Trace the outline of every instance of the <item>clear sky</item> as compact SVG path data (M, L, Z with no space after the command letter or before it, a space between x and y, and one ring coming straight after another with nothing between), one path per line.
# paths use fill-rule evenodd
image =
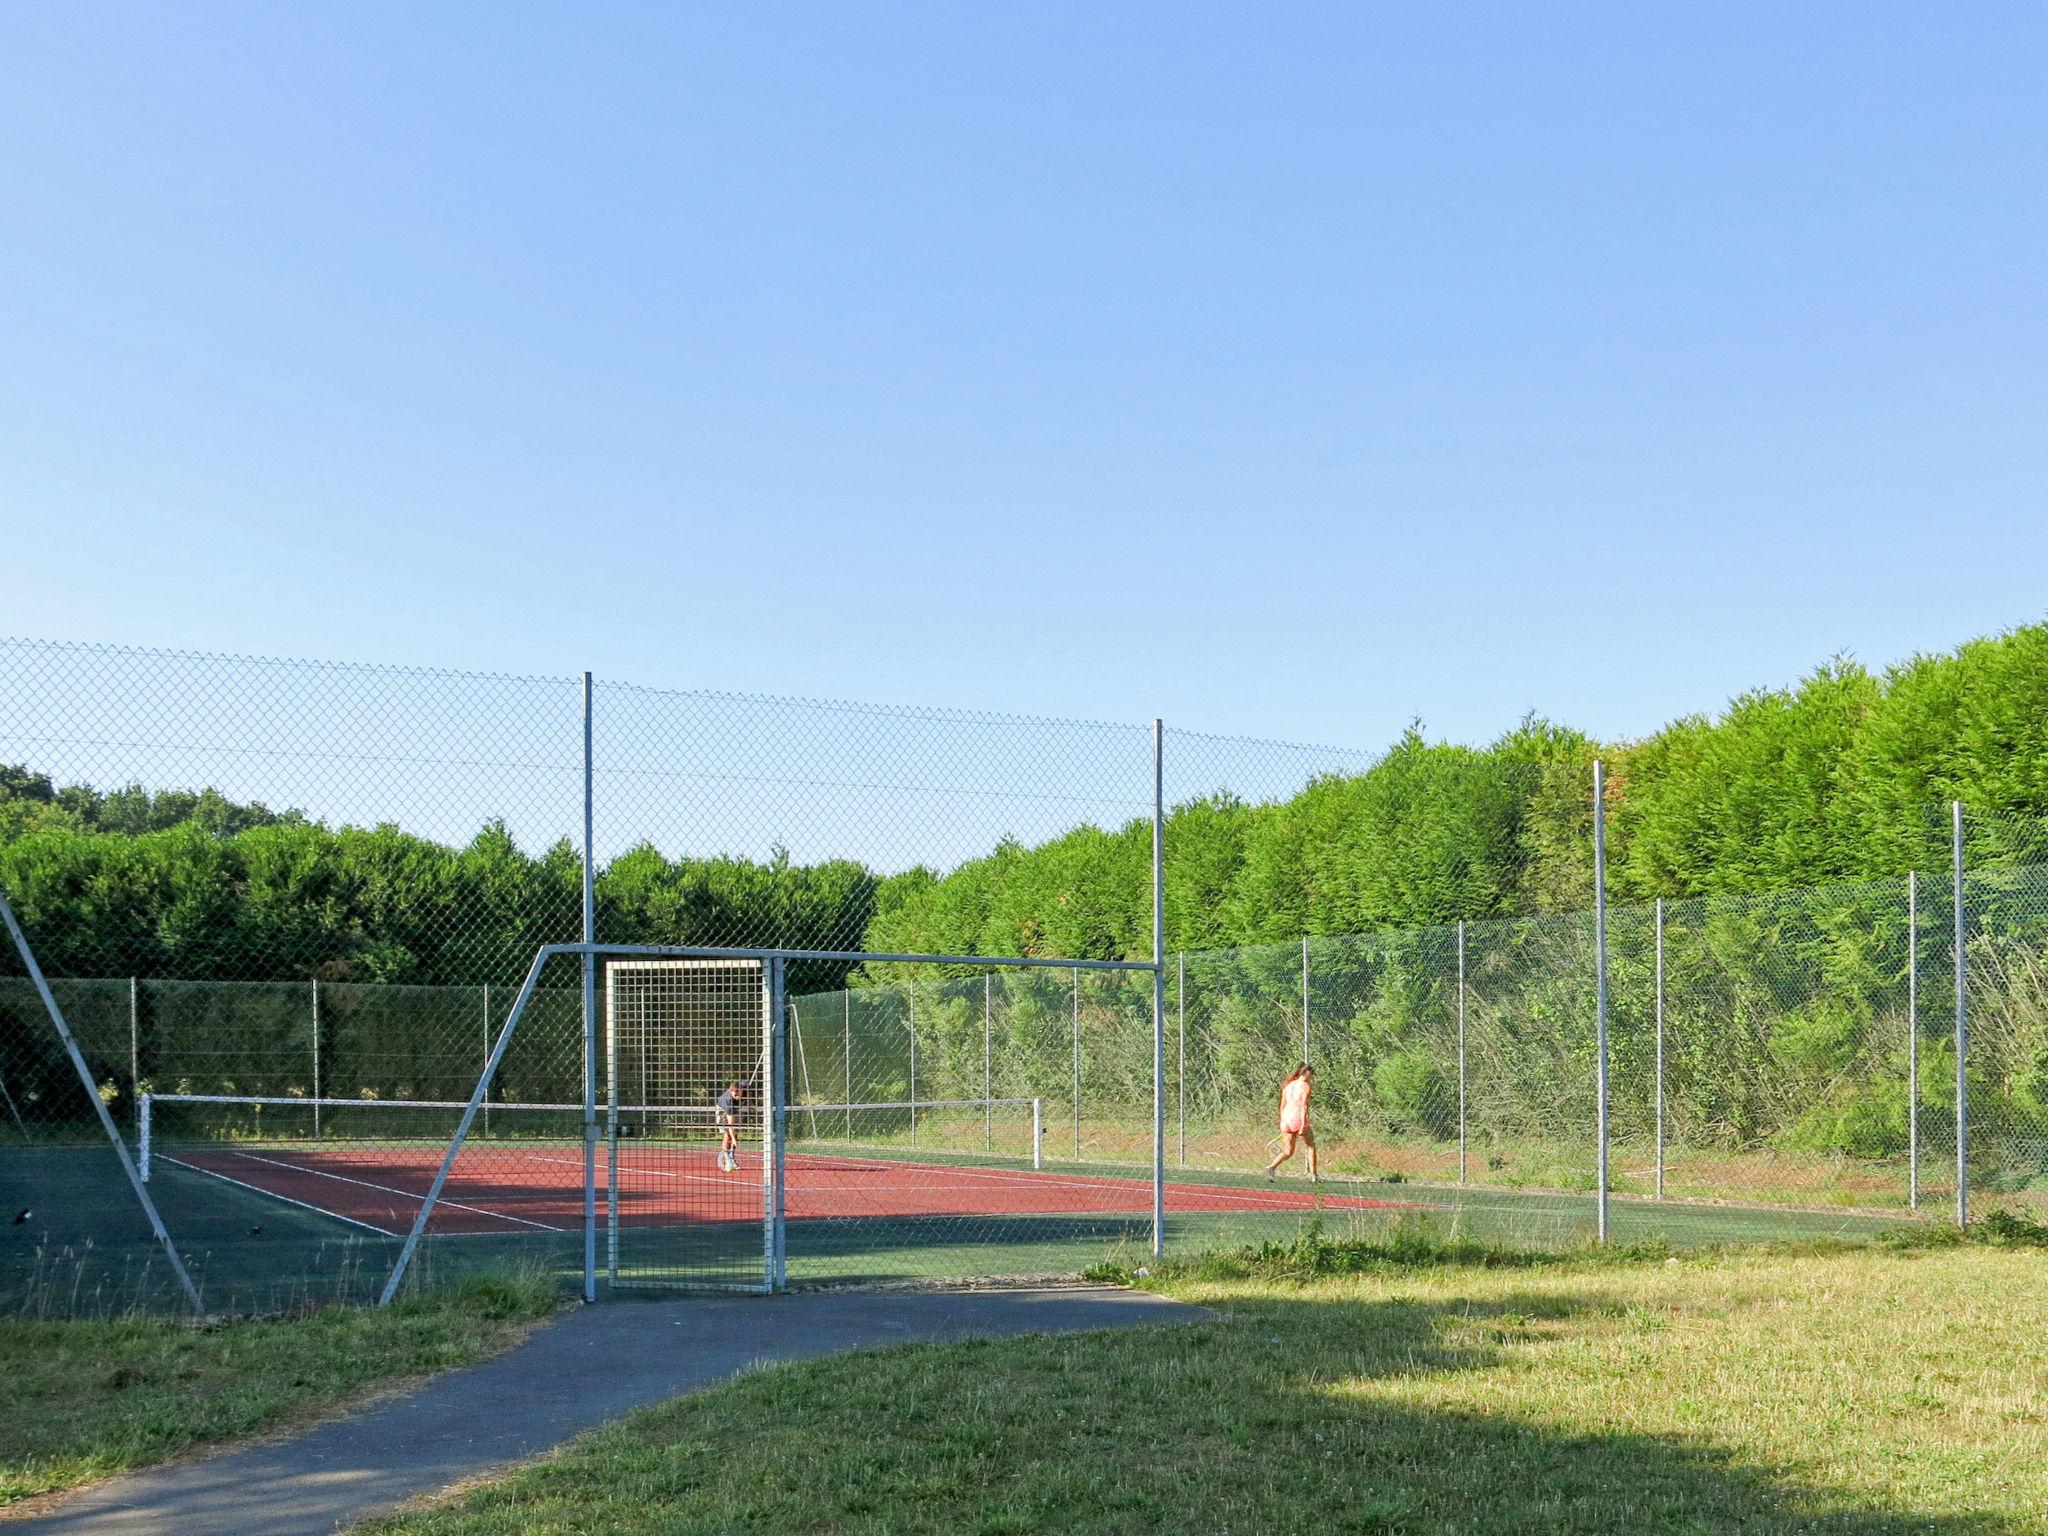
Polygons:
M0 0L0 633L391 662L1132 720L1379 747L1415 715L1436 735L1483 740L1531 709L1619 738L1848 652L1875 666L2048 614L2047 9L2037 5L565 4L38 5Z

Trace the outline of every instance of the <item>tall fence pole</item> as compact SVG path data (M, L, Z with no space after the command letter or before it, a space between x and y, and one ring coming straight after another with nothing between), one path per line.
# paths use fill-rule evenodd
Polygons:
M1959 1228L1968 1225L1968 1182L1967 1071L1968 1037L1966 1002L1966 918L1964 868L1964 825L1962 801L1952 801L1954 933L1955 1037L1956 1213Z
M598 1034L596 1022L595 956L587 951L582 957L581 979L583 1036L584 1186L584 1301L596 1301L596 1153L599 1136L596 1101L598 1070ZM583 733L583 778L582 939L585 944L596 943L594 888L594 742L592 673L585 671L582 678Z
M1608 978L1607 955L1604 822L1604 764L1596 758L1593 764L1593 799L1596 977L1596 1137L1597 1237L1604 1244L1609 1238L1609 1181Z
M141 1097L139 1063L139 980L132 976L129 980L130 1024L129 1056L131 1091L131 1104L136 1106L134 1113L137 1118L139 1135L140 1103Z
M1655 984L1655 1054L1654 1075L1655 1165L1655 1198L1662 1200L1665 1195L1665 918L1664 898L1658 897L1654 905Z
M848 1106L845 1117L845 1134L849 1143L853 1138L852 1107L853 1103L851 1047L850 1008L851 989L845 986L842 977L843 1054L845 1102Z
M481 1018L485 1060L488 1060L491 1040L490 1019L490 983L484 983L481 990L482 1010ZM489 1101L486 1097L482 1112L482 1120L486 1136L489 1131Z
M317 1141L321 1135L322 1120L321 1103L322 1098L321 1063L321 999L320 984L317 978L311 982L311 1016L312 1048L311 1052L313 1115L313 1134Z
M1919 1073L1917 872L1909 871L1907 879L1907 976L1908 1092L1907 1115L1909 1170L1909 1210L1918 1210L1920 1197L1918 1131Z
M789 1083L788 1021L786 1006L786 961L778 956L769 961L769 1001L770 1009L768 1113L763 1116L763 1133L772 1137L772 1145L764 1150L764 1172L771 1191L771 1239L768 1288L772 1293L787 1290L787 1212L786 1208Z
M1072 1108L1074 1157L1078 1161L1081 1151L1081 1093L1080 972L1077 968L1073 973L1072 1002Z
M1177 1162L1179 1166L1186 1166L1186 1023L1185 1000L1185 951L1178 954L1177 969L1177 1013L1178 1033L1177 1092Z
M985 1101L992 1100L992 1044L991 1001L992 975L985 972L983 992L984 1091L985 1151L992 1150L992 1105Z
M1466 923L1461 918L1456 927L1457 997L1458 1142L1459 1146L1459 1183L1468 1182L1468 1085L1466 979Z
M1153 1119L1152 1133L1153 1193L1152 1253L1155 1258L1163 1256L1165 1231L1164 1168L1164 930L1163 834L1164 818L1163 783L1163 721L1155 717L1153 727L1152 904Z
M917 1043L915 1009L915 983L913 978L907 985L908 1008L909 1092L911 1145L916 1148L918 1137L917 1104Z
M1308 937L1304 935L1301 942L1301 962L1300 967L1302 1032L1301 1063L1311 1062L1310 990L1310 962Z

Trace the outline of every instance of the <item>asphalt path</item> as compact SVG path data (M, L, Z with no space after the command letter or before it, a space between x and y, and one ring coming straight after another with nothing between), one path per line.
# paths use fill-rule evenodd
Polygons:
M622 1301L568 1311L521 1344L480 1365L436 1377L415 1390L281 1440L111 1479L32 1519L0 1522L3 1536L322 1536L408 1501L532 1456L632 1409L715 1384L759 1364L909 1342L1064 1332L1183 1321L1203 1315L1196 1309L1145 1294L1108 1288L1021 1288L977 1291L815 1292L770 1297Z

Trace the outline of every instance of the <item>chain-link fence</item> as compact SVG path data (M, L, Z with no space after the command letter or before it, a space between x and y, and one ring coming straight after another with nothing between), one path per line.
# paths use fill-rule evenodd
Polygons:
M1710 896L1609 908L1600 946L1586 858L1533 862L1532 839L1585 844L1594 812L1535 829L1484 807L1418 838L1399 809L1359 800L1366 753L1171 732L1164 750L1162 1137L1154 1140L1154 982L1149 971L941 964L943 954L1144 965L1152 954L1153 733L1141 727L0 640L0 878L77 1043L82 1077L13 951L0 951L0 1171L7 1306L57 1312L159 1304L179 1291L99 1117L139 1153L145 1097L157 1107L148 1187L210 1307L258 1307L377 1293L540 945L583 940L599 943L788 950L784 1210L761 1204L769 1125L747 1120L735 1155L757 1182L661 1218L739 1273L761 1246L742 1226L782 1219L792 1281L1063 1273L1155 1239L1188 1248L1425 1217L1454 1231L1527 1242L1610 1236L1685 1241L1864 1232L1905 1217L2048 1204L2048 820L1970 814L1933 816L1900 877L1763 896ZM577 1272L605 1208L705 1174L720 1139L705 1063L613 1082L601 962L549 961L491 1080L418 1271L522 1261ZM1279 1135L1278 1085L1310 1065L1313 1151ZM627 1110L598 1155L579 1107L612 1096Z

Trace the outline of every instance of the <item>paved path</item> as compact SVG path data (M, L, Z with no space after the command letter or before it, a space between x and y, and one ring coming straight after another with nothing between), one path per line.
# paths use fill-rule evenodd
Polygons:
M718 1382L754 1364L908 1341L1062 1331L1180 1321L1201 1315L1197 1310L1145 1294L1098 1288L944 1292L809 1293L775 1297L607 1303L570 1312L514 1349L480 1365L436 1378L417 1390L283 1441L113 1479L35 1519L0 1522L0 1536L322 1536L402 1502L542 1451L630 1409Z

